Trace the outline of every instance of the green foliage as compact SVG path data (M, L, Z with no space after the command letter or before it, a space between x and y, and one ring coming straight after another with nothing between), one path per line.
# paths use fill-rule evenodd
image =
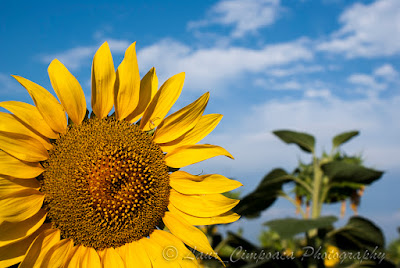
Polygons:
M343 161L333 161L320 166L326 176L328 177L331 183L336 183L351 182L363 184L365 185L370 184L381 177L384 173L381 171L377 171L372 169L366 168L360 165L355 164L347 163Z
M359 135L359 131L348 131L350 132L346 132L336 135L332 140L332 148L334 149L338 147L348 141L352 138L358 135Z
M338 150L339 146L348 141L360 133L357 131L348 131L335 136L332 141L332 150L330 154L323 152L322 156L318 158L313 152L312 162L308 164L301 162L292 174L297 178L293 191L296 195L297 200L305 201L314 203L314 210L321 209L323 203L330 203L342 201L347 199L351 200L354 210L358 205L365 185L368 185L380 178L384 172L371 169L363 166L361 157L357 156L349 156ZM310 191L304 187L305 183L316 191ZM316 210L315 214L320 214Z
M398 238L390 243L387 249L387 254L389 259L393 261L395 264L399 265L400 263L400 238Z
M252 217L256 217L263 211L269 207L275 202L279 195L279 193L282 189L282 185L289 180L287 172L282 169L274 169L269 173L265 176L258 186L254 191L243 198L240 202L234 209L234 211L242 216L251 218Z
M292 144L292 143L297 145L304 151L310 153L314 152L315 141L314 137L306 133L298 132L287 130L281 130L277 131L273 131L273 133L283 141L288 144Z
M297 177L298 179L311 186L313 181L314 175L314 168L312 164L305 164L301 162L300 162L298 167L293 171L293 175ZM299 184L295 185L294 190L293 190L297 197L301 197L307 201L311 200L311 193L305 189L302 185Z
M221 241L221 236L214 234L213 228L207 227L207 235L221 258L226 261L227 267L310 267L317 268L332 265L332 261L326 262L320 258L302 258L306 246L322 253L337 246L336 252L361 252L366 250L378 252L384 249L384 237L379 227L367 219L357 216L351 217L347 224L335 230L334 224L338 218L334 216L321 216L323 204L343 201L350 198L353 208L357 206L365 186L373 183L382 177L383 172L363 166L361 155L348 155L340 150L340 146L359 135L359 131L349 131L336 135L332 140L332 149L330 153L323 152L319 157L315 152L315 138L310 134L288 130L281 130L272 132L280 139L287 144L295 144L302 150L310 154L310 161L301 161L291 174L280 168L276 168L269 172L261 181L255 190L243 197L240 203L233 210L243 217L252 218L260 216L261 212L269 208L279 197L284 198L291 202L302 217L296 218L273 219L263 224L269 229L264 230L260 236L262 247L253 244L242 237L240 233L228 233L227 237ZM343 263L348 267L378 267L378 260L368 260L361 263L350 260ZM263 253L274 253L280 256L291 253L291 258L281 258L257 259L258 254ZM392 247L392 256L397 256L400 261L400 242ZM395 267L389 260L383 260L379 267ZM217 262L212 262L206 267L216 267ZM304 202L307 209L303 209Z
M332 227L333 223L337 221L337 217L333 216L326 216L324 217L320 217L316 219L307 219L289 218L273 220L264 223L264 225L268 226L271 230L279 234L282 239L287 239L292 237L298 234L303 232L307 232L313 229L323 228L327 228Z
M382 177L383 172L362 166L362 158L358 156L349 156L339 151L338 147L352 138L358 135L359 131L353 131L345 132L335 136L332 142L333 146L331 154L323 153L321 157L317 157L314 152L315 142L315 138L310 134L287 130L280 130L272 132L278 137L285 142L289 144L293 143L299 146L302 150L312 153L312 159L311 163L306 163L300 162L297 168L290 175L282 169L276 168L266 175L255 190L251 193L244 197L234 211L245 217L255 217L259 216L261 212L269 207L275 202L278 197L284 197L296 205L298 211L303 214L303 217L307 215L308 207L306 213L300 208L304 201L312 207L314 218L319 216L322 204L342 201L349 198L354 205L354 209L359 203L360 197L365 185L368 185ZM296 200L293 199L287 194L282 191L282 185L292 182L294 185L292 192L295 192Z
M265 231L264 231L260 234L259 239L262 247L265 248L272 248L276 249L280 251L284 249L284 248L281 237L280 237L278 233L272 230L267 230Z
M373 251L376 247L382 250L385 244L383 234L380 228L376 226L373 222L369 221L368 219L357 216L352 216L346 225L338 229L334 230L327 234L327 239L341 249L346 250L366 250Z

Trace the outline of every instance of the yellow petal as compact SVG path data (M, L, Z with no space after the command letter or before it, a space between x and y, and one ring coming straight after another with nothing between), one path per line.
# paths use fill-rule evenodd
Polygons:
M40 234L38 236L33 242L29 248L24 259L19 266L19 268L27 268L44 267L41 264L45 255L54 245L60 241L60 229L49 229L44 231Z
M29 126L37 132L41 134L46 137L53 139L57 139L59 135L55 133L46 122L36 107L27 103L15 101L0 102L0 106L6 109L12 113L20 120Z
M145 111L141 120L140 127L143 131L148 131L153 129L158 126L167 114L171 108L178 98L182 90L184 82L185 75L184 73L180 73L168 79L161 87L154 96L152 100Z
M163 249L163 258L170 262L177 261L181 266L188 267L198 267L198 264L195 255L185 246L183 242L172 234L168 232L159 230L154 230L150 237L153 241L160 245Z
M60 267L64 264L65 260L73 246L73 243L71 239L63 239L55 244L55 245L48 250L43 259L41 268L42 267Z
M178 171L170 174L170 184L172 188L181 193L186 194L210 194L227 192L235 189L243 185L240 182L230 179L218 174L212 174L197 176L195 176L183 171Z
M11 266L20 262L24 259L25 255L33 240L41 233L45 230L51 228L51 223L47 223L42 225L41 227L29 236L23 239L10 244L5 245L0 247L0 267L7 267Z
M29 162L35 162L47 160L49 156L47 151L40 142L33 138L29 136L20 134L13 133L0 131L0 149L13 156L21 160Z
M194 195L185 195L175 191L176 190L171 189L170 196L170 203L180 210L188 214L199 217L210 217L217 216L226 212L230 210L238 204L240 200L231 199L226 197L221 194Z
M106 117L113 107L114 97L115 70L111 53L109 46L106 41L97 51L93 59L92 68L92 91L91 100L92 108L94 113L97 117L102 118Z
M173 205L169 203L168 209L173 213L183 218L187 221L192 225L206 225L223 224L230 223L236 221L241 217L237 214L231 211L229 211L220 215L209 217L197 217L183 212L178 209Z
M18 191L28 189L32 189L39 190L40 186L40 183L35 179L34 178L30 179L20 179L2 175L0 175L0 196L4 196L8 194L14 193Z
M159 144L159 145L164 152L169 152L176 148L184 145L195 144L201 140L214 130L214 129L219 123L223 116L219 114L209 114L201 117L196 126L186 133L177 139L170 142Z
M79 125L85 117L86 113L86 102L84 94L82 90L81 86L77 80L59 60L55 59L50 63L48 68L48 72L52 86L68 115L75 124Z
M207 92L195 101L164 119L158 127L154 135L153 141L157 143L166 143L174 140L181 136L193 128L197 124L201 117L207 105L209 98L209 93Z
M44 195L40 192L36 190L32 189L26 189L4 196L0 197L0 221L5 220L11 222L19 222L31 217L37 213L40 209L43 203Z
M72 248L68 254L67 258L65 260L63 267L67 267L72 268L80 267L80 263L85 250L87 248L81 245L77 245Z
M25 87L32 98L38 110L43 117L43 118L52 129L57 132L61 133L65 133L67 125L67 120L62 106L61 105L52 94L42 87L34 83L29 80L19 76L13 76L21 85Z
M217 258L222 262L222 261L212 248L206 236L202 231L191 225L184 219L170 212L166 212L163 218L163 221L167 227L171 232L173 234L177 237L187 245L196 250L203 253Z
M80 261L80 266L78 267L87 268L100 268L102 267L99 255L98 254L94 248L90 247L84 247L85 250L82 253ZM112 266L105 266L108 267L114 267Z
M223 148L219 146L213 145L206 144L202 145L187 145L179 147L168 153L165 157L165 163L169 166L175 168L179 168L187 166L198 162L203 161L216 156L223 155L233 159L233 156L227 151Z
M126 50L124 58L117 70L114 95L115 114L117 119L121 120L125 118L134 111L138 104L139 99L140 85L140 77L136 54L135 47L135 42Z
M102 257L101 258L102 267L107 268L105 267L121 268L125 268L124 264L120 256L115 250L114 248L107 248L103 250L98 254Z
M42 225L46 218L46 213L47 213L44 209L40 209L38 213L27 219L23 221L19 222L10 222L4 221L0 223L0 247L17 241L26 238L40 228L38 227L42 226Z
M175 268L182 267L176 262L174 262L168 261L168 257L165 255L164 248L159 245L159 244L155 243L154 239L150 239L144 238L140 240L139 241L139 242L145 249L152 264L152 267L177 267Z
M136 267L151 268L152 266L151 262L144 248L138 241L133 241L135 242L128 243L120 247L116 248L117 253L120 255L125 264L125 267Z
M8 154L3 151L0 151L0 174L6 175L14 177L26 179L29 178L34 178L41 174L44 170L38 162L34 163L26 162L20 160Z
M158 87L158 77L157 79L155 68L153 67L142 79L140 85L139 101L137 106L135 109L126 119L128 122L133 123L139 120L142 115L157 91Z
M0 131L5 132L20 134L22 134L30 137L40 142L46 150L49 150L53 148L52 144L50 142L47 138L45 138L39 134L36 133L30 129L17 119L14 115L2 112L0 112Z

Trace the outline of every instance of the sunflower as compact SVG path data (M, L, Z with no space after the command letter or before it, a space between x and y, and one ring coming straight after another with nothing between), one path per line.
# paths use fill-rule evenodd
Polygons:
M158 90L158 81L154 67L140 80L134 42L126 51L124 58L116 72L108 44L104 43L95 54L92 65L91 115L87 110L85 97L80 84L61 62L55 58L48 67L49 79L60 102L44 88L20 76L12 76L28 91L35 105L14 101L1 102L0 106L12 113L0 112L0 268L20 263L20 267L131 267L198 266L191 249L219 258L210 245L205 235L195 226L235 222L240 217L230 210L240 201L225 197L222 193L240 187L240 183L217 174L193 175L178 169L220 155L233 158L229 152L219 146L197 143L212 131L223 117L219 114L203 114L209 99L208 92L189 105L167 116L168 112L180 95L184 81L184 72L169 78ZM114 107L114 114L109 115Z

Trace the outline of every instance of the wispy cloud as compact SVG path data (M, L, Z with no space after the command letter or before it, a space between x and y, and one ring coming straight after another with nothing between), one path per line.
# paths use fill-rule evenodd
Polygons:
M373 70L370 74L360 73L356 73L349 76L347 80L349 83L355 85L358 92L372 96L376 96L379 92L388 88L390 84L394 85L398 84L397 78L399 73L394 69L392 65L388 64L383 65L378 67Z
M374 72L373 72L375 76L384 78L386 80L392 80L397 79L399 74L394 68L391 64L385 64L381 66L374 70Z
M280 5L280 0L223 0L212 6L205 19L188 22L188 29L197 29L215 25L225 26L229 26L233 27L230 35L234 38L241 38L248 34L254 34L261 28L268 26L274 23L278 18L282 9Z
M304 96L307 98L319 98L328 99L332 98L332 94L330 90L326 88L321 88L323 89L308 89L304 92Z
M272 68L267 70L266 74L278 77L282 77L295 75L302 74L306 74L310 73L321 72L325 70L325 67L321 65L316 65L310 64L306 65L302 64L297 64L299 65L289 66L285 68L280 67Z
M41 60L42 62L47 64L51 62L52 60L56 58L62 62L67 68L71 70L75 70L82 66L84 64L88 64L88 59L93 56L96 48L92 46L80 46L78 47L72 48L65 51L54 54L50 54L41 56Z
M356 153L362 152L367 165L376 166L382 169L389 169L398 167L397 155L400 148L397 138L400 134L400 125L392 123L398 121L397 116L400 112L400 96L385 100L374 99L346 100L331 96L327 98L287 99L274 99L255 106L249 111L243 111L243 116L238 117L235 129L231 128L213 135L206 141L214 144L218 144L228 149L235 157L235 165L230 165L229 174L239 176L248 176L247 172L267 172L266 164L270 167L282 166L293 168L297 162L298 156L307 157L294 146L287 146L272 135L271 131L278 129L290 129L307 132L315 135L318 142L317 146L318 150L324 149L329 150L332 136L347 130L357 129L361 131L361 136L346 145L346 151ZM226 165L228 160L218 159L212 162L217 168Z
M232 46L224 48L215 47L196 49L174 40L164 40L139 50L138 55L139 61L146 70L152 67L153 62L157 62L158 69L166 77L182 71L187 73L188 87L193 89L206 89L218 87L224 87L236 81L247 74L256 74L265 73L267 68L283 66L292 63L308 61L313 60L313 54L307 45L308 41L304 39L300 39L292 42L267 45L259 49L254 49L243 47Z
M40 56L40 60L44 63L48 64L54 59L56 58L62 62L68 69L72 70L76 70L90 63L96 51L100 46L102 42L98 43L98 44L90 46L78 46L70 49L53 54L45 54ZM111 49L112 53L119 54L123 53L130 44L131 43L125 40L111 39L104 38L104 41L107 41Z
M303 85L298 81L294 79L289 80L285 79L284 81L271 78L265 78L261 77L263 78L256 78L253 83L254 86L262 88L266 90L299 90L304 89L304 85Z
M338 20L343 26L337 32L333 33L329 40L319 44L318 49L322 51L326 51L336 53L342 53L349 58L360 57L366 57L370 58L374 57L395 55L400 52L400 1L396 0L378 0L370 4L363 4L359 3L355 4L343 12Z
M374 76L360 73L355 73L357 74L353 74L347 78L349 83L360 86L363 86L368 89L382 90L386 88L387 86L386 84L377 82Z

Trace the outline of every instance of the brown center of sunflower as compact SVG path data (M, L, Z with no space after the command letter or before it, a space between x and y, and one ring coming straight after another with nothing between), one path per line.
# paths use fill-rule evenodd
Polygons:
M74 125L54 143L54 148L49 152L50 156L43 164L45 171L42 176L42 190L45 194L45 207L48 211L48 217L56 228L60 229L63 238L72 238L76 244L101 249L112 247L117 247L149 235L160 224L168 205L169 195L169 180L168 169L164 162L164 155L159 146L152 141L151 136L126 122L108 119L90 119L85 121L80 125Z

